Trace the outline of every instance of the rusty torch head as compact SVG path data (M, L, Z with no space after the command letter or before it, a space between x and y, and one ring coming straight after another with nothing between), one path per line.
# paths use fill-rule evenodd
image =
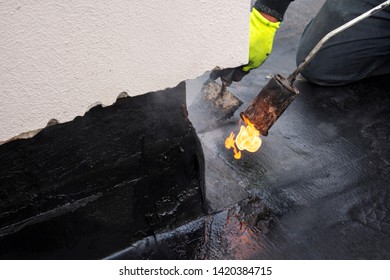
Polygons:
M298 89L293 86L293 81L277 74L269 81L252 103L245 111L240 114L242 119L245 121L245 119L249 120L260 133L265 136L268 136L268 131L285 110L299 93Z

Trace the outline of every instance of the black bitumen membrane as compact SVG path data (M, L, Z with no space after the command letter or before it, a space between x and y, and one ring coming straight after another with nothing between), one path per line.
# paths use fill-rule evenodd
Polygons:
M84 116L76 117L73 121L48 127L30 139L12 141L0 146L0 259L100 259L119 251L145 237L174 228L204 215L203 203L204 183L204 159L201 145L189 120L185 108L185 82L174 88L139 96L119 99L114 105L105 107L97 106L89 110Z

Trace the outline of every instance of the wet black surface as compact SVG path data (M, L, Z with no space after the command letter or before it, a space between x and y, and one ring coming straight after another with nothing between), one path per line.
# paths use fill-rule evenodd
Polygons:
M109 257L109 259L224 259L229 258L242 259L247 258L248 254L258 252L263 248L259 241L258 237L267 232L269 226L272 221L272 215L268 208L263 204L259 198L254 196L240 202L233 207L224 210L209 216L206 216L178 228L172 231L156 234L155 236L146 238L135 243L129 248Z
M262 258L313 258L330 259L390 258L389 206L390 168L389 146L390 126L390 103L389 82L378 79L340 88L321 88L304 83L298 83L301 95L286 112L281 121L276 124L258 155L251 155L235 166L243 175L245 165L257 166L262 172L253 182L250 187L277 216L273 228L263 239L265 250L250 256Z

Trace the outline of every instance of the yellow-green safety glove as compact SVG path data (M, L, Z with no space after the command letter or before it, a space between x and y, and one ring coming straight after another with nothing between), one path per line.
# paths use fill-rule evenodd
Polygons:
M272 22L267 19L257 10L253 7L250 17L249 55L248 64L234 68L229 68L221 70L213 70L209 77L214 80L220 77L229 86L233 81L238 82L252 69L259 67L268 57L272 50L273 42L276 31L279 28L280 22Z
M272 50L273 43L275 34L280 25L280 22L272 22L267 19L257 10L253 8L250 16L249 57L249 63L242 68L243 71L247 72L262 65L268 57Z

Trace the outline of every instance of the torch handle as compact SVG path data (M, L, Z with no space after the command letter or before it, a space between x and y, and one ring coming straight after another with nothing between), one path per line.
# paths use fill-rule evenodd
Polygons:
M313 58L318 52L321 48L329 39L354 25L364 19L374 14L390 5L390 0L388 0L373 8L359 16L351 20L337 28L333 30L323 37L299 65L292 74L288 76L288 80L292 85L295 80L297 76L304 68Z

